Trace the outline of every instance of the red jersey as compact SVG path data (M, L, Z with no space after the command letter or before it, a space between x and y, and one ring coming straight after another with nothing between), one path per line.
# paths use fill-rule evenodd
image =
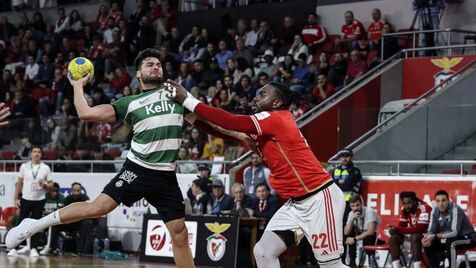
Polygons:
M271 185L281 196L285 198L302 196L317 189L332 180L331 176L326 172L311 150L292 117L291 113L285 109L281 111L267 112L258 113L250 116L254 123L258 132L257 135L253 134L250 136L257 141L265 161L271 172L269 180Z
M401 234L422 233L426 232L429 224L430 216L432 208L426 203L419 200L417 209L415 214L407 213L402 207L400 211L400 216L398 229Z
M284 198L299 197L316 190L332 180L331 176L326 172L311 150L294 121L290 112L286 110L267 112L263 112L252 115L242 115L232 114L223 110L200 103L192 110L197 116L226 129L249 134L251 138L257 141L260 150L271 172L269 181L272 187Z
M380 19L379 21L371 23L368 28L369 36L369 40L374 41L375 41L379 40L382 36L382 32L385 22L384 20Z
M314 25L305 25L301 33L303 37L305 43L309 46L311 46L324 42L326 38L326 34L325 29L321 26L316 24Z
M357 20L353 19L355 20L349 25L346 24L342 26L341 31L344 37L349 39L355 37L353 36L359 35L359 40L365 40L366 38L365 33L365 29L361 22Z

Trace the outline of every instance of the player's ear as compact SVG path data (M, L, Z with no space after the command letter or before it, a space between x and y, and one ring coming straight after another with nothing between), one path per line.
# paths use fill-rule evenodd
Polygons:
M140 73L140 70L136 71L136 77L139 81L141 77Z
M280 109L282 107L283 103L284 102L280 99L275 99L273 103L273 109Z

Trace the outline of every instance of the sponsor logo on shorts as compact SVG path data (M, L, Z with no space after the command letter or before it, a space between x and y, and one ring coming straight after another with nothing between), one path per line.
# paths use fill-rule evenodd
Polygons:
M118 180L115 184L116 187L119 188L122 186L124 181L120 180Z
M119 177L119 179L121 179L125 181L129 184L138 177L136 174L131 171L125 170ZM117 187L117 182L116 185ZM119 185L118 187L120 187Z
M209 258L213 261L218 261L223 258L226 251L226 246L227 238L220 234L224 232L232 225L228 224L220 224L216 222L214 223L205 223L205 227L214 233L207 238L207 251Z
M152 229L151 234L149 237L149 241L150 245L154 250L159 251L163 248L167 239L166 238L166 232L164 226L160 225L157 225Z
M326 250L323 250L322 254L321 252L321 256L328 255L328 252Z

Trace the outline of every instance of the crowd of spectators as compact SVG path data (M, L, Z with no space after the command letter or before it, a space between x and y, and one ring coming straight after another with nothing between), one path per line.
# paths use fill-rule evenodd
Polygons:
M7 102L12 111L12 119L36 118L35 122L21 121L12 124L12 129L21 133L29 133L32 142L47 145L46 149L73 151L80 147L93 152L104 142L127 142L128 132L122 124L102 124L78 122L72 101L73 93L66 76L68 62L78 56L84 56L93 61L95 68L95 79L85 90L89 105L111 103L121 97L140 93L139 84L130 66L138 52L149 47L155 47L160 50L165 79L180 81L193 94L205 102L234 113L251 114L251 102L258 88L272 80L288 85L297 94L291 110L296 119L314 106L322 102L363 74L378 62L377 51L382 31L390 25L383 20L379 9L372 10L373 23L366 29L353 15L351 11L346 12L341 37L328 35L324 27L318 24L318 14L310 13L304 26L296 25L293 17L284 16L282 27L272 29L267 21L256 19L248 21L241 19L223 35L217 36L196 24L188 33L178 28L178 7L176 2L138 0L132 14L126 19L120 2L113 1L111 6L101 4L95 21L83 21L79 10L72 10L69 15L60 7L54 24L45 23L41 10L35 12L32 17L23 12L21 24L13 25L4 15L0 19L0 65L3 73L0 83L0 101ZM202 133L194 134L194 129L188 126L183 133L184 147L188 151L181 159L212 159L216 155L230 159L243 153L243 148L207 136ZM39 127L45 130L42 134L34 130Z

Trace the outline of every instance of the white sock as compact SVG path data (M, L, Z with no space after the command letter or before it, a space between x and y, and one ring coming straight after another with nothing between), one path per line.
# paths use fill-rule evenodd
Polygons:
M400 260L397 260L392 262L392 267L395 268L401 268Z
M27 246L25 246L29 249L31 249L31 238L29 238L25 241L27 242Z
M57 225L61 224L61 221L59 217L59 211L57 210L42 218L37 221L33 224L34 233L38 232L51 226Z
M415 261L414 264L414 268L421 268L421 261Z

